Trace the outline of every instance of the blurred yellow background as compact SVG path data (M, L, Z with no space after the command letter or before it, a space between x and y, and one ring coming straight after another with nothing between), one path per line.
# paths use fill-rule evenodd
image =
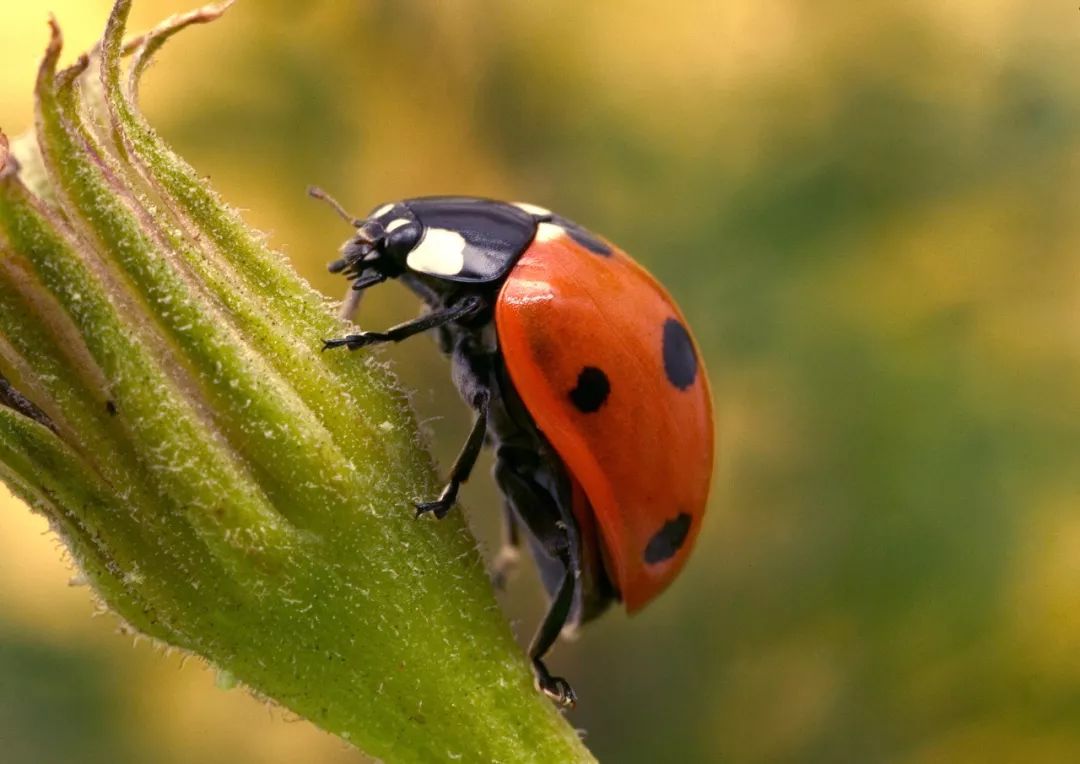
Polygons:
M143 90L151 119L321 290L341 292L323 266L349 231L328 210L304 198L306 184L322 184L358 213L390 198L449 192L524 199L558 210L619 242L667 283L694 326L713 377L722 446L712 506L696 557L672 590L638 617L610 614L552 657L583 697L573 720L603 762L1065 761L1080 760L1080 218L1080 10L1073 4L1005 0L850 2L810 0L480 2L243 0L221 22L186 33L164 52ZM0 497L0 751L7 762L279 762L363 760L340 742L235 690L218 689L212 672L115 633L115 619L98 617L86 588L72 588L57 540L19 504ZM32 124L30 88L51 11L62 21L71 55L92 45L108 14L108 0L8 1L0 28L0 125L13 134ZM447 465L468 423L433 345L419 341L390 350ZM543 605L534 577L524 571L502 599L519 635L527 639ZM497 498L482 469L465 494L472 524L489 549L496 538ZM376 327L411 315L418 307L399 287L387 285L366 301L362 321ZM137 0L131 28L144 28L189 3Z

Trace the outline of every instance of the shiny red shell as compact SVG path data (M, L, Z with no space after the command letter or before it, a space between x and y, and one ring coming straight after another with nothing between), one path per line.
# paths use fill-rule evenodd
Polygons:
M677 306L651 275L615 247L607 255L591 251L553 224L544 223L508 276L496 303L495 322L501 351L514 386L538 426L582 488L586 499L573 507L580 524L598 527L604 566L630 612L638 610L665 589L683 568L702 524L713 466L714 430L709 384L700 356Z

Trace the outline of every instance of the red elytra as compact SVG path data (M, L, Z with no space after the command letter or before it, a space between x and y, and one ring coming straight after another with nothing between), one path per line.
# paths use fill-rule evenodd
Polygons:
M712 406L707 376L699 360L691 381L679 388L669 378L664 365L664 328L672 319L685 327L685 320L668 294L652 276L614 246L608 256L598 256L564 234L545 241L534 240L514 266L498 296L495 318L500 347L516 389L538 425L584 490L588 506L574 506L575 514L593 513L600 531L604 564L630 612L637 611L667 587L684 566L699 531L709 491L714 455ZM596 411L582 412L565 392L574 389L583 367L602 369L611 386L604 403ZM650 543L675 522L677 533L685 515L690 519L684 537L670 555L649 563L646 558Z

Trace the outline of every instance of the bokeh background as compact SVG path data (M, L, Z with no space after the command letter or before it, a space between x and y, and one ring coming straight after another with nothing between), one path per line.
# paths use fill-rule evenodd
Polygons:
M451 192L528 200L560 211L619 242L668 284L695 328L713 378L721 445L713 500L696 557L671 591L634 620L614 612L555 653L552 664L573 678L583 701L573 718L603 762L1063 762L1080 760L1080 219L1080 14L1075 3L1016 0L905 0L853 3L836 0L607 0L603 1L245 0L214 26L191 31L166 50L144 89L147 109L164 134L320 288L333 295L342 289L322 268L348 231L331 213L303 196L307 183L323 184L357 212L396 197ZM7 496L0 498L0 759L6 762L358 762L364 759L339 742L221 682L200 664L118 635L113 617L97 616L87 589L72 586L61 548L40 521ZM50 9L61 19L72 53L90 46L105 23L108 0L5 0L0 17L0 125L15 134L32 122L30 88ZM446 466L469 423L433 345L418 340L390 352ZM497 540L497 499L483 468L465 494L471 523L489 551ZM524 570L502 600L523 641L544 607L535 577ZM364 305L363 321L377 327L415 314L416 303L394 284L375 291ZM189 3L138 0L132 26L145 27Z

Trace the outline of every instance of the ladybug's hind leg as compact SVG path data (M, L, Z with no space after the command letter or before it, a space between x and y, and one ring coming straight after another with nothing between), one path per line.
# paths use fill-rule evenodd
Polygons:
M572 708L576 705L577 695L567 680L550 674L542 658L552 647L568 620L575 592L575 577L571 568L569 555L565 554L561 559L566 564L563 579L552 601L541 625L534 636L529 649L529 654L532 664L536 687L561 707Z
M570 619L578 584L575 563L571 555L571 539L555 498L532 477L531 470L536 467L527 461L532 455L501 447L497 455L495 477L509 504L537 543L538 551L549 560L551 568L557 568L561 571L556 585L551 581L546 582L552 597L548 610L529 647L529 653L537 688L561 707L572 708L576 705L576 694L566 679L551 675L543 660Z

